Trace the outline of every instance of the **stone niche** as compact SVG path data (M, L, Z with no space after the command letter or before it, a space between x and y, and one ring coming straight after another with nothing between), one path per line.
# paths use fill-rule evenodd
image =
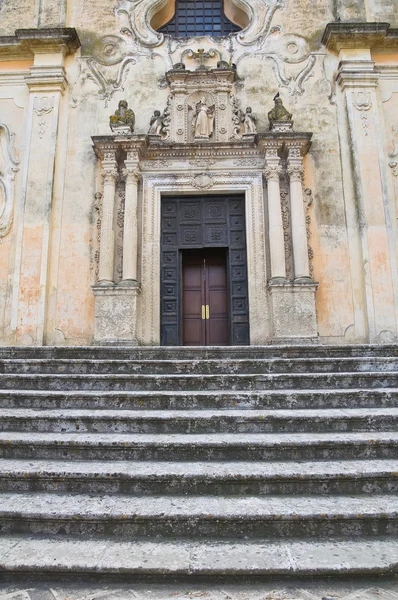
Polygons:
M224 62L216 68L207 68L202 65L195 71L189 71L180 63L165 75L170 91L164 112L157 111L148 125L148 136L135 135L131 127L113 118L113 134L93 138L95 152L99 160L103 181L103 191L98 195L99 233L98 281L93 290L95 297L95 343L160 345L160 307L161 203L164 196L242 194L245 198L250 335L251 346L274 342L314 341L317 337L315 302L316 285L312 279L308 251L305 195L303 191L303 157L310 148L311 134L294 132L291 120L281 111L282 121L273 120L268 132L257 132L255 115L249 110L241 110L236 97L236 71Z

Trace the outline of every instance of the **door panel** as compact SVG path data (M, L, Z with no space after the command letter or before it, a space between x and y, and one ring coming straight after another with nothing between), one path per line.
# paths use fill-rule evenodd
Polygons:
M183 253L182 269L183 271L182 302L183 341L184 345L229 345L228 292L226 255L225 251L213 250L206 250L194 253L190 252Z
M184 345L205 345L205 323L202 317L202 310L204 294L204 268L203 259L192 255L189 260L183 261L183 278L182 297L183 319L183 341Z
M207 275L206 290L206 303L209 307L209 318L206 322L206 337L208 345L228 345L229 341L228 295L226 257L224 253L217 255L209 255L206 264Z

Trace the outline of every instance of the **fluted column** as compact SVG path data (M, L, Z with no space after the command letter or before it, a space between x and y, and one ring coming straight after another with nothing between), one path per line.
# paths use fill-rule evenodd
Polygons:
M118 175L117 165L114 152L106 154L103 161L102 178L103 176L103 195L100 236L99 283L103 285L110 285L114 283L114 257L115 235L113 226L114 216L114 210L116 187L116 183Z
M138 204L138 184L140 177L140 171L137 163L129 160L129 156L125 163L124 175L126 179L125 196L124 225L123 248L123 283L128 284L135 283L137 279L138 236L137 210Z
M305 206L304 204L302 178L304 171L300 147L289 147L288 164L288 172L290 179L290 201L293 251L294 269L296 282L303 282L312 281L310 276L307 237Z
M284 235L280 193L280 175L282 170L280 164L280 160L276 149L266 151L266 157L264 174L267 181L268 193L268 208L269 230L270 257L271 261L271 281L278 282L286 281L286 271L285 252Z

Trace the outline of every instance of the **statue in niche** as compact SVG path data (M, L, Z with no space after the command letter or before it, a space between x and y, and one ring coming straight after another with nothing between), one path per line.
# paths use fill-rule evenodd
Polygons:
M135 121L135 116L134 111L128 108L128 104L126 100L121 100L119 103L118 108L115 112L115 114L110 117L110 126L112 130L117 132L120 131L131 133L135 132L134 131Z
M244 134L247 135L252 135L257 133L257 128L256 124L257 120L255 116L253 115L251 107L247 107L245 113L242 113L241 118L241 122L243 123L244 127Z
M150 135L154 135L161 136L164 131L164 113L163 116L159 110L155 110L153 115L150 120L149 136Z
M271 130L274 123L290 123L292 120L292 114L288 112L284 105L279 93L274 97L275 107L268 113L268 117Z
M215 105L207 106L207 102L204 96L200 101L196 103L195 110L193 117L192 123L192 127L195 138L209 139L213 133L214 127L215 109Z

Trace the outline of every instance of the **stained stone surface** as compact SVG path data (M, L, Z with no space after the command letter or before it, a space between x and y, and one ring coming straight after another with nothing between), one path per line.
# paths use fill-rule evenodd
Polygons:
M337 600L398 600L398 580L364 580L337 582L325 581L302 583L279 583L275 581L264 584L256 584L234 585L223 584L211 586L204 585L178 584L156 585L135 584L74 585L51 583L16 585L0 586L0 600L124 600L141 599L164 600L172 599L191 600L202 598L209 600L320 600L324 597L331 597Z

